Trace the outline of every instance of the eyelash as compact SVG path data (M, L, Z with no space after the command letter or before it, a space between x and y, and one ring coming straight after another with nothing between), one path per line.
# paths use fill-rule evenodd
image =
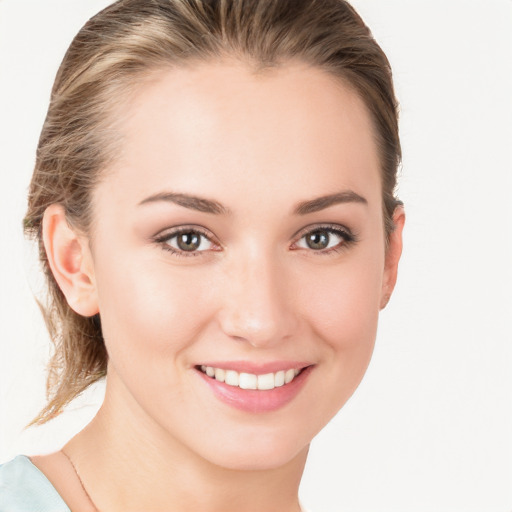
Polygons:
M309 251L318 256L323 256L338 253L346 249L358 241L358 237L347 228L338 225L330 224L325 225L320 225L306 228L296 235L297 239L296 244L306 236L318 232L326 232L340 237L343 241L331 248L315 250L310 248ZM191 233L195 233L205 238L211 243L218 246L212 239L212 235L198 226L184 226L154 237L154 241L162 246L162 249L170 252L173 256L180 257L192 257L201 256L205 250L201 251L196 250L190 251L178 250L170 246L168 242L172 239L182 234Z
M309 252L311 252L315 255L321 256L325 256L339 253L347 249L358 241L358 237L347 228L336 224L325 224L323 225L317 225L313 227L308 227L301 231L297 235L297 243L305 237L316 232L326 232L340 237L343 241L333 247L328 249L316 250L309 248Z
M205 251L184 251L178 250L170 246L168 242L172 239L182 234L191 233L195 233L207 239L211 244L217 245L212 240L212 235L206 231L197 226L183 226L156 236L154 239L155 242L161 245L163 249L170 252L173 256L180 257L193 257L200 256L202 252L207 252Z

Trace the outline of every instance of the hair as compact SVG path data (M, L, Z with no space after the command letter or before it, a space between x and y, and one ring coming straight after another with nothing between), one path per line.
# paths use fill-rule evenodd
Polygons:
M46 118L38 144L35 168L29 190L28 208L24 222L24 233L38 242L40 259L46 276L48 291L46 304L40 304L55 349L48 365L47 404L30 424L43 424L61 412L66 405L91 384L106 375L108 356L103 339L99 315L84 318L70 308L50 269L42 238L42 219L47 206L57 203L64 207L69 225L89 235L92 225L91 194L108 165L119 153L119 140L114 124L114 107L127 98L148 76L163 69L232 57L261 69L278 66L291 60L297 60L326 71L353 89L364 102L372 118L381 166L384 227L387 241L393 228L392 216L399 202L395 197L396 177L401 155L398 127L398 107L394 92L391 69L387 58L354 8L344 0L119 0L89 20L73 40L57 73Z

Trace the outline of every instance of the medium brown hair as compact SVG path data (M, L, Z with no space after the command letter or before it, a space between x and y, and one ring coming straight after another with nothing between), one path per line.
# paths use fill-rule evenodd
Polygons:
M88 318L80 316L69 307L51 272L42 240L42 220L48 205L59 203L64 207L69 224L86 234L91 232L91 194L103 172L118 153L119 145L113 109L151 73L162 69L230 56L261 68L298 60L322 69L347 83L363 100L372 117L380 157L385 230L388 237L393 228L392 216L398 202L395 197L396 176L401 154L398 132L398 115L389 62L367 27L353 8L344 0L120 0L93 17L78 33L67 52L55 80L48 112L39 141L35 168L29 191L28 211L24 220L25 233L38 241L41 260L48 284L48 300L42 308L55 350L50 361L47 385L48 404L31 423L42 424L61 412L64 406L91 384L105 375L108 359L98 315Z

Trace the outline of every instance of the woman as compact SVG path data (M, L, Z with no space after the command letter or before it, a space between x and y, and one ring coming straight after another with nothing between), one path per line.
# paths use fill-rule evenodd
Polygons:
M21 455L1 468L3 510L54 510L299 511L298 486L311 441L349 398L362 378L373 350L379 310L387 304L396 280L405 213L394 194L400 152L396 105L388 61L357 13L344 1L291 1L121 0L94 17L75 38L60 68L40 140L25 222L26 232L38 240L49 287L48 324L57 349L48 375L52 398L34 422L45 423L91 383L107 375L105 402L92 422L57 453L29 459Z

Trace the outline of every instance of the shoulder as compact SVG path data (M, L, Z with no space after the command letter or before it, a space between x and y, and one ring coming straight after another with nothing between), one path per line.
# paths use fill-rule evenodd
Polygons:
M40 470L33 464L29 458L22 454L12 460L0 466L0 512L70 512L68 507L50 482Z

